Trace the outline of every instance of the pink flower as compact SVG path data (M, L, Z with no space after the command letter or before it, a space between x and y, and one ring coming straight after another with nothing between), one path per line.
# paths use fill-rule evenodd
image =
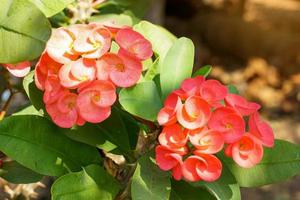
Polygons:
M130 28L123 28L116 33L115 39L117 43L121 48L120 47L120 52L123 54L127 54L133 56L138 59L141 60L145 60L151 57L153 53L151 43L147 40L139 33L135 31Z
M197 152L204 154L214 154L222 150L224 145L224 138L223 134L218 131L209 129L202 129L200 130L195 130L189 131L189 139L190 141L197 150Z
M165 125L165 126L173 124L177 122L176 114L177 110L181 104L181 101L179 97L175 93L171 93L166 99L164 103L164 107L162 108L158 114L157 120L160 125Z
M202 76L198 76L194 78L189 78L184 80L181 85L180 89L174 91L174 93L178 95L182 100L186 100L189 96L193 96L195 95L199 96L200 94L200 86L205 82L205 78Z
M193 153L196 155L189 156L183 163L182 170L183 177L188 181L198 181L203 180L208 182L212 182L216 180L220 177L222 169L222 164L220 160L216 157L212 155L207 154L203 154L197 151L197 150Z
M46 80L45 83L45 91L43 96L43 100L45 104L51 104L55 102L64 94L69 90L64 89L61 85L57 75L49 75Z
M77 95L73 93L66 92L62 95L61 95L59 99L53 103L50 104L46 104L46 109L52 120L59 126L63 128L70 128L74 125L75 125L78 119L78 113L76 107L76 103Z
M77 101L77 107L79 111L79 113L82 119L89 122L95 123L99 123L103 121L109 117L111 112L111 107L116 100L116 91L115 87L111 82L107 81L96 80L89 85L84 87L84 88L79 90L79 93Z
M31 64L29 61L23 61L25 62L21 62L16 64L2 64L11 74L17 77L24 77L30 72Z
M137 82L140 78L142 73L142 63L138 60L134 58L124 54L119 53L118 55L112 53L108 53L101 57L101 58L97 63L97 78L100 80L106 80L109 78L116 86L123 87L128 87L132 86L137 83ZM103 70L107 72L107 74L102 74Z
M35 74L35 83L38 89L43 90L45 89L45 83L48 75L57 75L62 65L62 64L59 63L55 61L49 56L47 52L43 52L37 64L36 63Z
M245 132L245 122L243 118L232 109L230 108L224 107L220 107L222 108L218 108L213 112L211 117L208 123L209 128L222 132L224 134L224 138L226 143L231 143L236 141L240 139Z
M247 101L247 100L240 96L235 94L228 94L225 99L225 101L226 105L231 107L235 109L243 116L247 116L259 110L260 109L260 105L256 103L250 102Z
M208 80L201 84L200 91L200 96L213 106L218 107L220 107L221 103L220 103L226 96L228 92L227 88L218 81L216 80Z
M84 58L80 58L80 59L76 61L70 62L68 64L64 64L60 69L59 74L59 78L62 86L66 88L73 89L77 88L96 79L96 62L93 60L86 59Z
M110 48L111 44L111 34L109 30L103 26L101 25L93 24L89 24L91 25L73 25L76 27L70 28L73 32L75 36L75 39L73 45L73 50L78 54L85 58L96 59L94 58L99 58L106 53L107 53Z
M186 146L186 144L188 140L188 136L187 131L182 130L181 126L177 124L175 124L168 126L164 127L160 135L159 136L159 142L162 146L166 147L174 152L178 153L178 154L182 155L186 154L188 150Z
M68 30L65 28L59 28L52 31L52 34L46 46L46 50L49 56L57 62L60 63L64 64L68 63L73 60L75 60L78 56L71 50L74 45L75 36Z
M185 103L180 106L177 112L177 119L180 124L184 127L188 129L196 129L204 126L208 121L210 117L211 113L210 108L211 108L209 104L204 100L198 96L190 96L185 102Z
M262 142L262 144L268 147L272 147L274 144L274 136L272 128L265 122L261 120L261 119L258 112L256 112L251 115L250 114L249 123L250 134L251 134L257 138Z
M240 166L246 168L250 168L254 166L260 162L263 156L263 148L261 143L250 134L249 133L245 134L240 139L240 140L236 142L231 144L226 148L225 152L227 156L232 157L235 162Z
M172 170L172 173L175 180L180 180L182 176L182 157L178 154L171 151L165 147L159 145L155 147L156 157L156 162L157 164L160 168L161 169L165 171Z

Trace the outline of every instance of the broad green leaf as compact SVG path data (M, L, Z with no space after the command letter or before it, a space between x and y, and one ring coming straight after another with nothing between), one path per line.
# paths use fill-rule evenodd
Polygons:
M245 187L256 187L273 183L281 181L296 175L300 173L300 147L297 145L286 141L280 140L276 140L274 148L264 148L264 156L261 162L255 166L249 169L241 168L230 159L224 157L223 160L226 164L237 180L240 186Z
M168 31L162 27L151 23L146 21L142 21L134 26L134 30L135 30L140 33L147 39L151 42L153 50L158 56L159 57L158 66L158 72L160 68L162 68L164 58L166 55L168 51L176 40L176 37Z
M240 188L237 182L234 177L231 173L226 166L223 166L222 173L221 177L216 181L210 183L208 182L201 182L191 183L192 185L197 187L201 186L204 187L219 200L241 200Z
M23 80L23 86L26 93L32 104L36 110L40 113L46 113L45 110L45 106L43 102L43 92L38 89L35 84L34 79L34 71L31 71Z
M148 59L142 62L143 67L143 71L144 71L150 68L153 64L152 58L148 58Z
M229 91L229 93L235 94L239 94L239 92L237 88L233 85L229 84L227 87Z
M44 13L46 17L50 17L56 14L61 11L71 3L75 1L73 0L29 0L34 4Z
M12 114L13 116L20 115L33 115L44 116L43 110L37 111L33 105L29 105L31 106L28 106L25 108L17 112Z
M105 171L101 166L95 165L91 165L84 168L81 172L70 173L63 176L57 179L52 186L51 191L52 196L52 200L113 200L117 194L120 188L116 180Z
M184 181L178 181L172 180L172 184L170 200L193 200L197 199L210 200L215 200L214 196L213 196L206 190L200 187L195 187L191 186L188 182Z
M161 87L163 96L163 100L168 95L174 90L180 87L181 82L185 79L191 77L194 61L194 44L190 39L182 37L175 42L168 52L163 62L163 66L160 71L160 77Z
M47 19L40 10L27 0L1 0L0 13L0 63L15 63L20 62L26 60L32 60L36 58L41 54L44 49L46 43L50 36L51 32L51 28L50 24Z
M151 3L154 1L148 0L107 0L104 4L103 6L99 5L101 6L99 7L103 7L107 5L114 5L119 8L123 10L132 12L132 15L142 19L147 12L151 5Z
M117 146L109 141L107 138L106 132L101 132L97 125L91 124L86 124L83 126L78 126L74 127L71 129L66 129L62 131L70 138L76 141L84 143L104 150L108 152L113 150L117 148Z
M11 183L17 184L21 184L34 183L40 181L43 177L43 175L37 173L21 165L15 161L7 161L9 162L4 162L2 168L1 167L0 177L4 178L7 181Z
M122 89L119 94L119 101L125 110L132 114L147 120L154 121L156 120L158 112L162 107L162 103L157 90L155 83L152 81L145 81L147 82L142 82L130 88Z
M40 174L52 176L59 176L69 171L79 171L84 166L95 163L100 163L100 155L96 149L84 144L76 142L66 137L58 127L48 120L39 116L29 115L21 115L17 116L13 116L6 118L0 122L0 150L13 159L22 165Z
M151 157L147 154L140 158L138 162L137 167L132 179L131 190L132 200L144 200L148 199L155 200L168 200L170 195L171 188L170 177L168 173L161 170L154 162Z
M118 26L132 26L133 24L131 17L127 15L123 14L103 14L101 15L97 15L93 16L88 20L91 22L99 22L101 23L109 21L113 23Z
M70 138L76 141L84 143L98 148L103 150L107 152L113 151L117 154L127 154L131 153L131 150L135 149L136 144L138 136L139 128L137 124L134 120L130 118L132 116L126 114L121 110L113 106L112 112L109 118L103 122L98 124L90 124L88 123L83 126L77 126L70 129L63 129L64 134Z
M153 80L156 75L159 74L158 68L159 62L159 58L157 58L152 64L147 71L144 77L145 80L148 81Z
M207 65L203 67L202 67L195 72L193 73L192 77L201 76L207 77L210 73L212 69L212 66L211 65Z
M114 107L112 107L112 112L109 118L102 122L96 125L99 130L99 132L105 135L108 141L117 146L123 153L127 153L131 149L128 135L126 127L121 115L120 114L118 109Z
M133 117L133 116L126 112L120 109L118 109L120 115L126 127L128 137L131 149L134 150L136 149L136 147L138 139L139 134L141 127L146 126L143 124L141 124L136 121Z

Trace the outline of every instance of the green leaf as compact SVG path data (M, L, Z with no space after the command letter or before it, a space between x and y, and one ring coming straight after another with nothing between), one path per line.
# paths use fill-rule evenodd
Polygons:
M145 126L144 124L140 124L128 113L120 109L118 109L120 116L121 116L124 123L126 127L128 137L131 149L134 150L136 149L136 147L140 130L141 129L140 126Z
M84 144L76 142L66 137L58 127L48 120L39 116L20 115L18 116L13 116L6 118L0 122L0 150L13 159L22 165L40 174L52 176L59 176L69 171L79 171L84 166L95 163L100 163L100 156L96 149Z
M45 106L43 102L43 92L36 87L34 80L34 71L31 71L23 80L23 86L26 93L32 104L37 111L44 114L46 113L45 108Z
M83 126L77 126L70 129L63 129L64 134L70 138L76 141L84 143L98 148L108 152L115 150L114 153L129 154L131 153L131 150L135 149L136 144L138 136L139 128L136 122L132 119L130 115L125 114L122 110L113 107L112 112L109 118L103 122L99 124L90 124L88 123Z
M147 60L143 61L142 60L143 70L144 71L150 68L151 66L152 68L153 63L152 58L148 58Z
M118 109L114 107L112 107L112 112L109 118L102 122L96 125L99 130L99 132L105 135L108 141L112 143L118 147L123 153L128 153L129 150L130 152L130 143L126 127L124 122L120 114Z
M192 77L201 76L207 77L210 73L212 69L212 66L211 65L207 65L203 67L202 67L195 72L193 73Z
M51 28L50 24L47 19L40 10L27 0L2 0L0 8L0 63L17 63L26 60L32 60L36 58L41 54L44 49L46 42L49 38L51 33Z
M22 115L33 115L44 116L44 114L42 110L38 111L37 111L33 105L29 105L31 106L28 106L25 108L17 112L12 114L13 116Z
M123 14L103 14L101 15L97 15L93 16L88 20L91 22L100 22L112 21L115 25L120 26L132 26L133 24L131 17L127 15Z
M156 200L168 200L170 195L171 185L170 181L170 177L168 173L161 170L157 166L149 155L145 155L139 159L136 170L134 174L132 179L131 190L132 200L143 200L147 199Z
M191 183L192 185L197 187L201 186L204 187L219 200L241 200L240 188L237 182L234 177L231 173L226 166L223 166L222 173L221 177L216 181L210 183L206 182L201 182Z
M73 0L29 0L34 4L44 13L46 17L50 17L60 12L61 11L71 3L75 1Z
M80 172L66 174L55 181L51 188L52 200L113 200L117 194L120 188L118 184L113 177L108 174L103 168L97 165L90 165L85 168Z
M214 196L213 196L206 190L200 187L194 187L185 181L176 181L172 180L172 188L171 193L170 200L193 200L197 199L210 200L215 200Z
M144 77L145 80L148 81L153 80L156 75L159 74L158 68L159 62L159 58L157 58L152 64L147 71Z
M170 49L167 54L163 62L163 68L161 68L160 78L161 86L163 96L163 100L168 95L174 90L178 88L183 80L191 77L194 61L194 47L193 43L190 39L182 37L183 38L178 39Z
M274 148L264 148L264 156L261 162L255 166L249 169L241 168L230 159L224 157L223 160L226 164L237 180L241 187L256 187L282 181L288 178L296 175L300 173L300 147L297 145L286 141L280 140L276 140Z
M18 184L23 184L34 183L40 181L43 177L43 175L37 173L21 165L15 161L7 161L9 162L4 162L2 168L1 167L2 173L0 173L0 177L4 178L7 181L11 183Z
M137 24L133 27L136 31L140 33L147 39L151 42L153 50L158 56L159 57L159 61L158 72L161 67L162 69L163 64L162 62L168 51L176 40L176 37L171 33L162 27L151 23L146 21L141 21L141 22Z
M97 126L97 125L87 123L83 126L78 126L74 127L71 129L67 129L63 130L64 134L65 134L70 138L76 141L84 143L104 150L108 152L113 150L117 148L117 146L109 141L107 138L106 132L101 132Z
M125 110L132 114L147 120L154 121L156 120L157 116L157 114L162 107L162 103L157 90L155 83L152 81L145 81L147 82L142 82L130 88L125 88L120 91L119 96L119 101Z
M235 94L239 94L239 92L237 88L233 85L229 84L227 87L229 91L229 93Z

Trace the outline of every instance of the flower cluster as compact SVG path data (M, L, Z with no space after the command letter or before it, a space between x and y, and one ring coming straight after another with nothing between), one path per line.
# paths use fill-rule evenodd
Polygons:
M260 162L263 156L263 146L272 147L274 143L274 137L272 129L266 122L262 121L258 112L261 106L253 102L249 102L239 95L229 93L226 87L216 80L206 80L201 76L184 80L180 89L173 91L166 99L163 107L158 114L158 123L164 127L158 138L160 144L156 148L156 160L159 167L163 170L172 170L174 179L179 180L183 178L188 181L204 181L211 182L216 180L220 177L222 170L222 163L214 154L218 153L224 148L225 155L232 158L238 165L245 168L249 168L254 166Z
M70 26L67 28L59 28L53 31L50 39L47 43L46 48L36 66L35 73L35 82L37 87L44 92L43 100L46 106L46 110L56 124L61 127L65 128L69 128L76 124L82 126L85 122L98 123L108 118L111 112L111 107L117 99L116 90L117 87L130 87L137 83L142 73L142 61L151 57L153 53L151 43L140 34L129 27L118 27L111 24L109 26L97 23L91 23L89 24L78 24ZM117 44L118 52L114 53L110 52L113 40Z

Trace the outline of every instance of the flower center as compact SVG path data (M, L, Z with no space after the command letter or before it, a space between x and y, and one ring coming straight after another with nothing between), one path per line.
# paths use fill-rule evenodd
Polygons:
M93 101L97 102L100 101L101 97L100 94L95 94L93 97Z
M125 68L123 64L121 63L116 64L115 66L117 70L117 71L122 72L126 71L125 70Z

